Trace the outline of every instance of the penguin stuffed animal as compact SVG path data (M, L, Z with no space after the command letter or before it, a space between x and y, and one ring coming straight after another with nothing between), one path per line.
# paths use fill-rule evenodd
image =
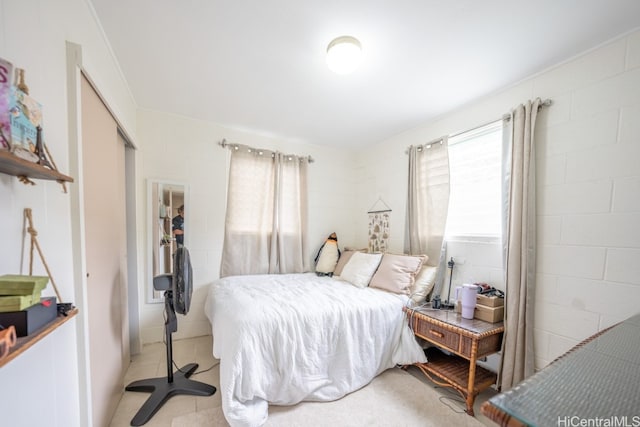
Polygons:
M315 258L316 274L319 276L333 276L333 272L340 256L340 251L338 247L337 236L334 231L326 240L320 248Z

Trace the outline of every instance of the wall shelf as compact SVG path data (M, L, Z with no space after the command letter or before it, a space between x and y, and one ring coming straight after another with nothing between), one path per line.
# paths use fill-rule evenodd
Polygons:
M78 309L74 308L67 313L67 316L57 315L56 319L45 325L39 330L30 335L18 338L15 346L11 348L8 355L4 358L0 360L0 368L2 367L34 345L73 317L78 314Z
M36 163L22 159L7 151L0 151L0 173L19 177L20 176L25 176L31 179L37 179L52 180L66 182L74 182L74 179L57 171L49 169Z

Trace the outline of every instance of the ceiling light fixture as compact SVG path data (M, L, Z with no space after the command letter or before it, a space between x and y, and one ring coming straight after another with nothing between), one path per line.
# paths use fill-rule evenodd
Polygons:
M342 36L336 38L330 42L327 48L327 64L330 70L338 74L347 74L353 72L360 64L362 57L362 48L360 42L355 38L351 36Z

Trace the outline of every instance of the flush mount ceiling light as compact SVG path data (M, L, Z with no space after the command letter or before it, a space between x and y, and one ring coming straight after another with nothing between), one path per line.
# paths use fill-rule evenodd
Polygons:
M361 61L362 57L362 50L360 42L355 38L351 36L342 36L336 38L330 42L327 48L327 64L330 70L338 74L347 74L352 72L357 68Z

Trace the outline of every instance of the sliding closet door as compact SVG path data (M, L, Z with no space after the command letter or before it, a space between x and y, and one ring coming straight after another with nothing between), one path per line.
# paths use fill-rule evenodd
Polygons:
M93 426L108 426L123 391L123 380L129 359L129 345L127 307L126 234L125 147L118 134L117 124L90 84L83 78L81 90L82 113L83 189L85 216L85 241L87 269L87 314L89 326L89 358L90 362Z

